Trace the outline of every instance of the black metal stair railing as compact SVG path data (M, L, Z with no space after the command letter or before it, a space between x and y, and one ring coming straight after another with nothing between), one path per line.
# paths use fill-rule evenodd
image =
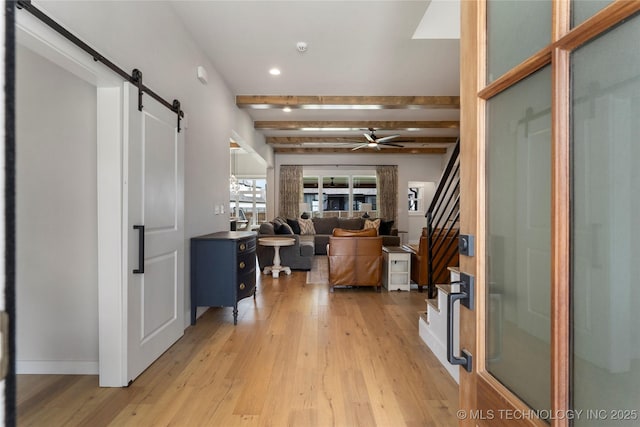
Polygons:
M426 213L428 233L427 237L428 251L428 297L433 299L436 295L436 284L447 276L446 282L448 283L448 267L458 266L458 247L460 204L460 163L459 159L460 143L458 138L448 163L443 173L432 201Z

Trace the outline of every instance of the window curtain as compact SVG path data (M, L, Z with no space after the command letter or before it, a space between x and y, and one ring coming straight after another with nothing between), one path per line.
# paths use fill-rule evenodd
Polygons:
M377 203L378 217L383 219L396 221L398 202L397 196L398 192L398 179L397 166L376 166L377 186L378 193L377 196Z
M280 166L279 193L279 216L286 218L297 218L299 208L299 204L302 200L303 188L303 167L295 165Z

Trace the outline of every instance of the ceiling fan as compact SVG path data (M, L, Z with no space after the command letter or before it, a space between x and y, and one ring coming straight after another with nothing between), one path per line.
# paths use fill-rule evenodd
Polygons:
M376 137L374 128L368 128L369 132L363 134L366 139L366 142L359 145L352 149L352 151L367 147L370 148L374 148L380 150L382 146L390 146L403 148L404 147L396 142L409 142L409 140L405 140L401 141L397 140L393 142L390 142L401 135L397 134L383 137Z

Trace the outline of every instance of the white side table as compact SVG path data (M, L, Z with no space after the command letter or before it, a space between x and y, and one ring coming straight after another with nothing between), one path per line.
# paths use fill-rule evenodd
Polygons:
M383 262L383 286L389 291L395 290L406 291L410 291L411 253L401 248L403 247L385 246L383 249L384 264Z
M290 276L291 272L290 267L282 266L279 251L280 247L285 246L291 246L295 244L295 238L279 237L263 237L258 239L258 243L263 246L269 246L274 248L274 254L273 265L264 268L263 273L267 274L271 273L273 278L278 278L280 271L286 272L284 273Z

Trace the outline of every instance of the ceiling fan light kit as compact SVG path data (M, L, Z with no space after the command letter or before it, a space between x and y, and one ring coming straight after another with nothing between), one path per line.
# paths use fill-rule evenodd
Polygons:
M383 146L389 146L398 147L402 148L403 146L394 142L389 142L401 135L397 134L381 137L376 137L374 128L368 128L370 133L365 133L363 134L367 142L365 142L353 148L352 151L354 151L365 147L370 148L374 148L379 151Z

